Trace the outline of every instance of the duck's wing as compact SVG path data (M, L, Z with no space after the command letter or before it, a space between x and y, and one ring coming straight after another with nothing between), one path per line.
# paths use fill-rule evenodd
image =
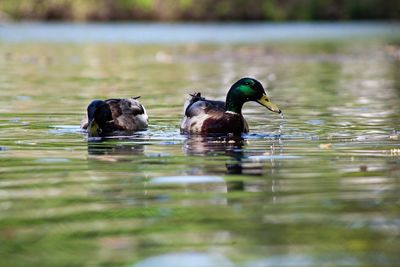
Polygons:
M222 101L208 100L203 97L202 98L200 92L192 95L187 101L185 105L185 115L181 123L181 133L194 133L196 134L212 132L215 133L222 133L225 132L221 129L225 123L224 119L226 115L225 110L225 102Z
M121 130L135 130L146 129L148 125L148 117L145 109L143 105L139 102L137 97L131 97L133 98L119 99L109 99L104 101L109 105L112 115L114 125L116 129Z
M200 93L196 93L191 95L191 99L190 97L186 102L184 106L184 112L186 117L192 117L201 115L205 114L214 113L225 112L225 102L221 101L208 100L203 97L202 98Z

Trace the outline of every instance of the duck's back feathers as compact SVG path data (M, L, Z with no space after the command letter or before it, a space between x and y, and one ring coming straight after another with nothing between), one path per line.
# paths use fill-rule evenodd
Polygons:
M186 101L184 108L184 117L181 124L181 132L187 134L218 134L231 133L238 134L248 131L248 127L246 122L241 114L229 112L225 112L225 102L221 101L208 100L202 97L200 93L190 94L191 97Z
M125 130L130 131L146 129L148 125L148 117L145 108L139 102L136 98L128 98L126 99L109 99L104 101L109 105L112 114L113 122L117 130Z
M201 96L201 93L197 93L193 94L190 94L191 97L187 100L184 106L184 112L185 116L191 117L198 116L202 114L206 114L212 112L219 112L217 111L224 112L225 110L225 102L221 101L218 101L208 100Z

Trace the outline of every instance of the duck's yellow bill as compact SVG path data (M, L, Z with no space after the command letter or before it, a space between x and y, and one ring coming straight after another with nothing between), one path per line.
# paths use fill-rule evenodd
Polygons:
M93 120L91 122L90 120L87 130L89 138L90 137L99 137L99 135L101 132L101 130L97 123Z
M270 101L270 99L265 95L264 95L259 99L256 101L263 106L264 106L273 112L280 113L281 113L281 111L278 107L277 105Z

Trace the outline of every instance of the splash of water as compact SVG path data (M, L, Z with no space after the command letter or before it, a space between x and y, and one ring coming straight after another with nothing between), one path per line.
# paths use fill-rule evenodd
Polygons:
M283 123L281 122L279 126L279 132L278 130L279 135L281 135L283 130ZM282 120L284 120L284 116L282 111L279 113Z

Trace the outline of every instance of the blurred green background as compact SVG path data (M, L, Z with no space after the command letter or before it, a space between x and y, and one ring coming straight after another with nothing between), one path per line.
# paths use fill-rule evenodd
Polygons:
M400 0L394 0L278 0L204 0L200 1L194 0L71 0L0 0L0 20L55 20L78 21L104 21L127 20L176 21L288 21L341 20L398 20L400 16Z

